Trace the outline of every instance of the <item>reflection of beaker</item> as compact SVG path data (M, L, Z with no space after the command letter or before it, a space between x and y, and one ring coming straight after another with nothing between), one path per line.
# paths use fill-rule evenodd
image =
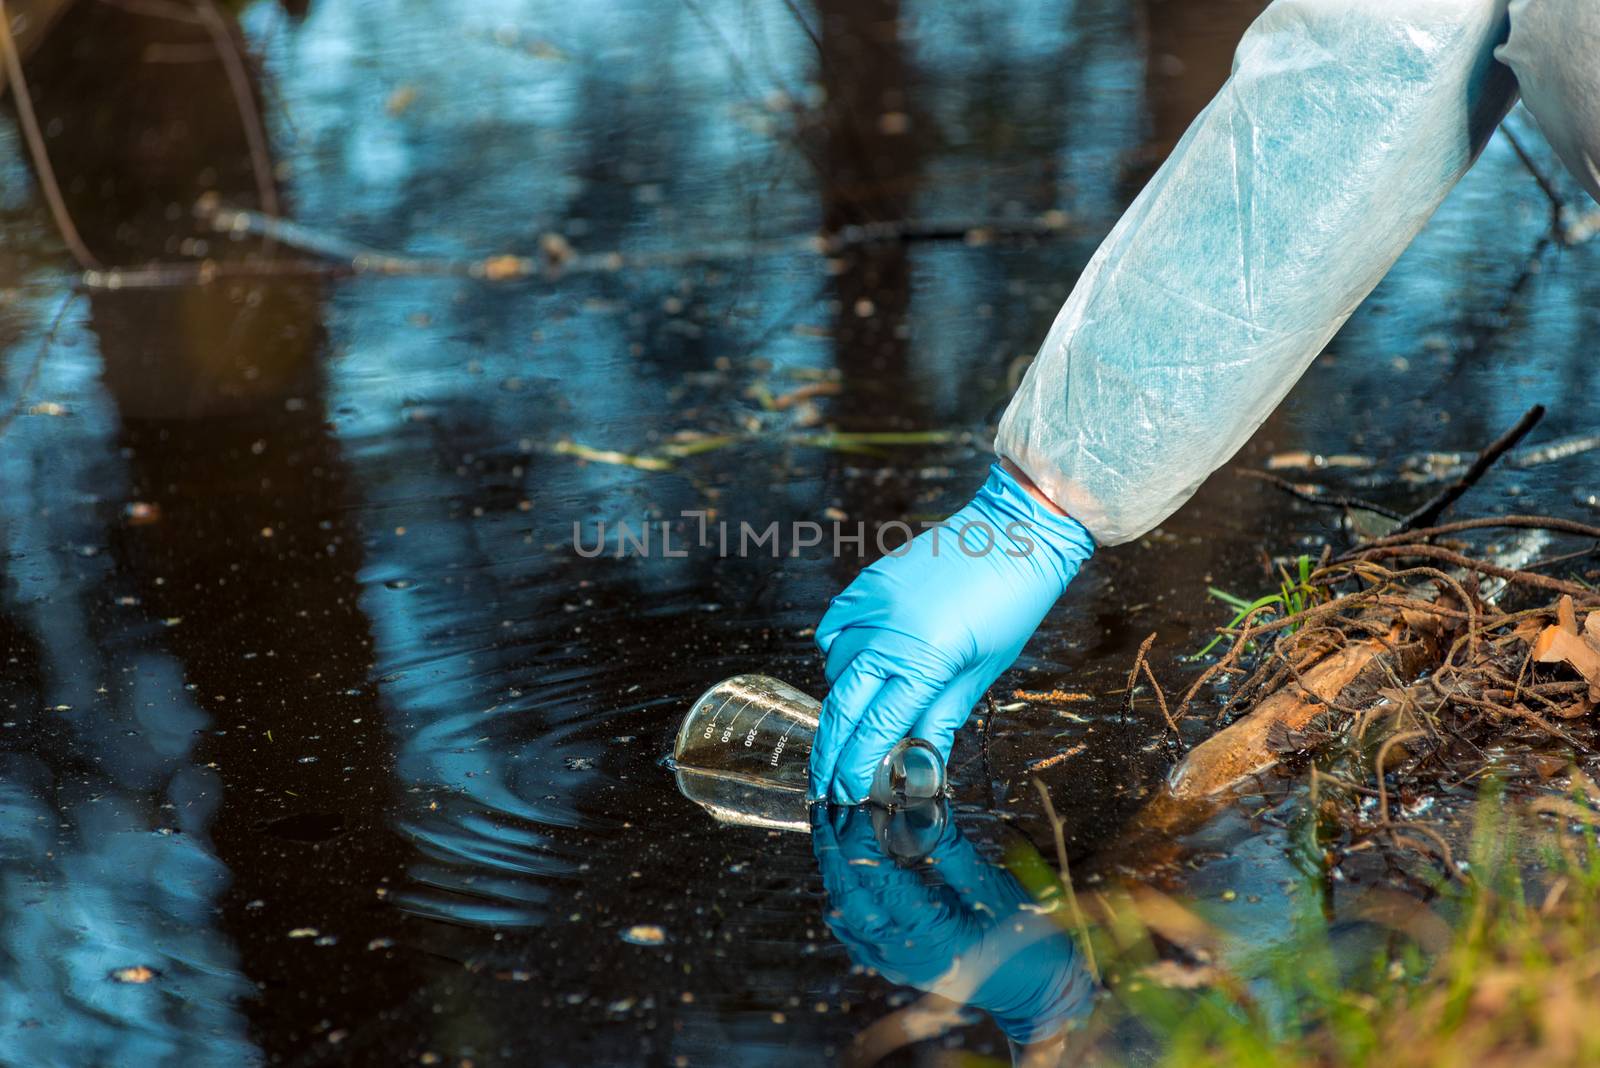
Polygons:
M818 701L782 682L762 675L741 675L725 680L703 693L686 715L676 741L673 763L681 791L723 822L802 831L811 829L806 809L810 754L821 711ZM943 794L945 770L937 750L923 739L905 739L882 760L872 785L871 801L885 807L901 806Z

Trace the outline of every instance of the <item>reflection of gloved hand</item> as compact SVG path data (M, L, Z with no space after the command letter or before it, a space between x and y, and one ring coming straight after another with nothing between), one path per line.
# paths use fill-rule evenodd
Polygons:
M827 657L826 672L830 685L811 756L811 793L847 805L866 800L875 768L896 743L909 734L930 741L947 760L955 734L980 696L1012 662L1094 548L1093 539L1078 522L1047 509L997 463L975 499L938 528L927 530L904 549L871 565L834 600L817 629L816 642Z
M1090 1008L1095 986L1079 960L1075 944L1054 915L1026 909L1032 898L1005 869L985 862L957 830L947 811L942 837L924 862L913 868L900 867L879 848L869 810L820 805L812 809L813 844L828 897L827 922L857 964L873 968L890 981L907 984L987 1011L1010 1039L1024 1045L1049 1039Z

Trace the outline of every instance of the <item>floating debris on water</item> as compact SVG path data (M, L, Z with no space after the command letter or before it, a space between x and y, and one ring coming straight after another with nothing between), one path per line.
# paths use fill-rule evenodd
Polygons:
M1516 450L1507 458L1510 465L1517 468L1526 468L1568 458L1600 447L1600 434L1583 434L1560 439L1534 447Z
M159 972L147 966L141 965L136 965L112 970L109 974L109 978L116 982L128 984L144 984L150 982L159 976Z
M1059 704L1092 701L1093 695L1083 692L1064 691L1059 689L1054 689L1047 691L1029 691L1020 689L1013 691L1013 698L1020 701L1040 703L1055 703Z
M1301 450L1276 454L1266 459L1267 470L1302 470L1335 468L1354 469L1368 469L1377 466L1375 458L1353 454L1338 454L1324 455Z
M634 945L649 946L656 946L664 944L666 940L666 933L660 925L635 925L622 932L621 939Z
M1027 771L1032 772L1046 769L1062 763L1087 749L1086 743L1079 743L1055 754L1032 761L1026 765Z

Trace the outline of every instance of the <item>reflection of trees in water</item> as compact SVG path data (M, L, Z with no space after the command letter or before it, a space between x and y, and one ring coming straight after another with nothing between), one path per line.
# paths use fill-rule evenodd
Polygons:
M257 187L245 130L213 38L202 23L101 2L78 2L67 8L50 34L37 44L26 68L40 125L48 134L48 151L67 206L90 251L110 265L215 255L226 242L194 217L191 209L202 192L221 191L237 206L258 206Z
M1142 0L1136 7L1139 33L1144 43L1144 111L1148 125L1144 143L1129 160L1121 185L1125 196L1130 200L1166 158L1200 110L1222 86L1231 72L1234 51L1244 31L1266 6L1267 0Z
M265 1045L280 1052L301 1049L328 1016L331 998L381 1011L404 997L415 978L410 969L390 961L372 975L368 942L394 933L390 916L371 907L371 873L394 866L404 844L389 831L391 745L369 683L371 644L356 581L362 555L344 459L327 426L320 358L320 297L316 283L285 282L94 298L108 392L119 407L131 495L159 509L159 522L123 529L113 539L120 563L152 618L182 620L162 638L216 728L204 737L197 756L220 767L225 801L209 828L218 856L233 873L233 886L220 905L223 921L238 943L244 971L262 988L249 1010ZM338 939L331 945L287 937L296 928ZM162 398L188 401L179 409L149 407Z
M80 482L118 503L66 544L112 545L100 581L137 599L117 614L134 621L122 656L107 651L104 636L77 634L59 602L42 645L47 657L106 667L72 672L89 689L102 678L110 696L51 697L86 709L127 697L128 717L104 719L114 736L88 759L94 770L154 799L116 804L111 790L74 815L93 860L63 870L62 898L105 896L95 878L113 878L131 900L151 880L167 926L130 939L148 958L105 964L95 981L106 987L109 968L146 962L163 974L139 991L152 1018L125 1021L127 1056L141 1028L160 1038L175 1007L228 1013L229 1025L194 1027L195 1059L216 1059L244 1026L235 1006L242 1002L269 1051L298 1053L325 1025L332 997L376 1015L411 992L412 971L392 962L356 983L329 977L361 975L376 961L366 944L391 932L390 916L371 907L370 873L390 867L401 842L387 830L389 741L368 685L370 644L355 592L361 537L351 524L342 459L324 421L322 285L312 279L90 294L87 311L111 408L96 412L101 439L71 449L87 470ZM83 4L40 50L30 69L42 119L59 131L51 149L86 242L112 262L261 252L254 244L209 239L202 251L186 207L208 189L231 203L254 203L255 176L221 66L202 55L210 40L190 25L101 4ZM86 757L57 737L32 749L54 774ZM36 998L60 996L47 971L20 980ZM287 937L296 928L328 935L328 944ZM207 965L208 982L166 955ZM121 501L139 502L131 520L119 512Z
M92 401L94 365L65 337L46 377L55 394L84 398L72 419L33 419L11 428L0 454L0 558L5 560L0 599L0 719L0 911L0 1026L6 1033L4 1056L16 1063L142 1063L235 1064L256 1059L235 1004L251 990L228 939L217 928L214 917L230 876L213 854L207 829L220 796L218 777L195 758L194 748L209 720L182 685L182 666L146 639L158 623L116 600L127 591L104 547L107 512L114 517L125 475L110 448L110 412ZM112 972L142 966L157 973L146 983L118 983Z

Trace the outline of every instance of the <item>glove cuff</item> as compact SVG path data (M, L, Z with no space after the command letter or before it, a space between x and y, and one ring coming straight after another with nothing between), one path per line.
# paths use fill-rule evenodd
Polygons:
M979 503L997 514L1009 531L1018 523L1030 544L1020 546L1037 558L1043 570L1055 573L1060 581L1060 593L1064 591L1083 563L1093 555L1097 543L1084 525L1069 516L1062 515L1047 507L1026 490L998 461L991 465L988 477L976 498Z

